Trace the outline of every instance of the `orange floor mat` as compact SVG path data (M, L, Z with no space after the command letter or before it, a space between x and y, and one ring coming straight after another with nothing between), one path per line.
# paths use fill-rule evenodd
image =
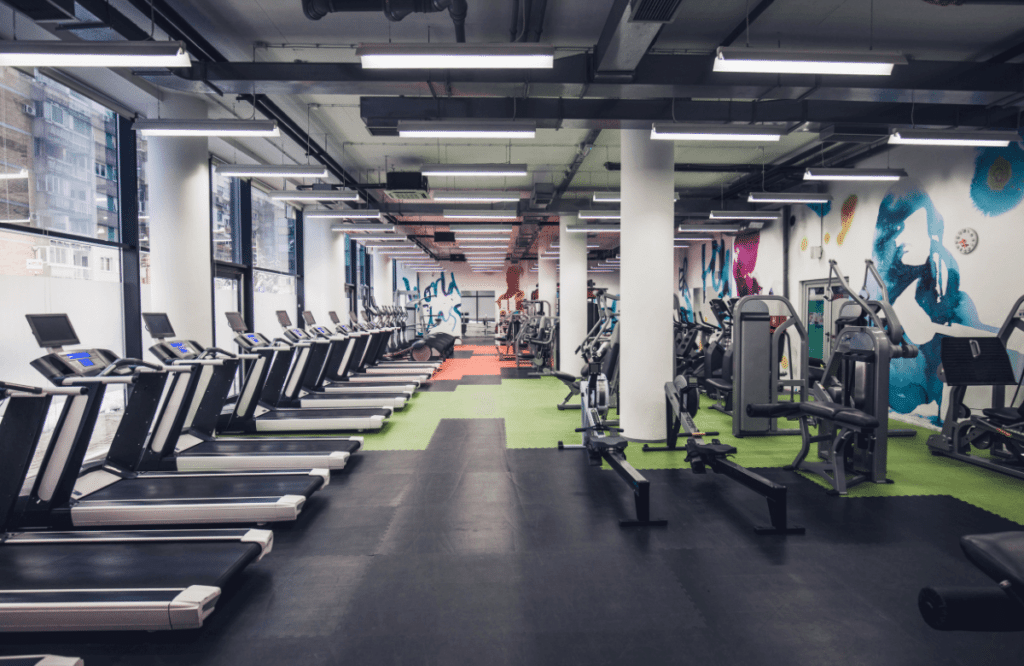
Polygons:
M516 367L515 361L499 361L495 355L475 354L470 358L466 359L452 358L445 361L433 376L433 380L458 380L467 375L501 375L501 368L512 368ZM520 367L527 367L527 363Z

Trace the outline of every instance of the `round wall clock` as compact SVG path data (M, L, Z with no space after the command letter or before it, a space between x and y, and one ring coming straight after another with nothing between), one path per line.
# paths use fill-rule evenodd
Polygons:
M976 249L978 242L978 233L973 229L968 227L958 231L954 240L956 248L961 254L968 254L972 252Z

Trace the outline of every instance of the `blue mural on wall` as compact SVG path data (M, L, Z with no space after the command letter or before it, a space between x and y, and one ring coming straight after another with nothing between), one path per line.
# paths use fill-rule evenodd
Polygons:
M979 150L975 163L975 170L970 189L971 199L979 211L988 216L1002 215L1019 205L1024 198L1024 150L1019 143L1014 143L1004 148L991 148Z
M944 220L927 193L916 189L897 186L888 192L879 207L872 254L894 305L915 282L913 299L934 323L942 325L959 324L994 333L998 328L981 323L973 298L960 289L960 271L953 254L943 245ZM920 348L918 358L892 360L890 372L890 406L899 413L909 413L919 406L934 402L938 405L937 413L928 419L937 425L941 424L943 382L938 377L942 334L934 334L930 340L909 340ZM925 262L920 265L912 265L902 262L907 249L905 243L897 243L897 239L905 231L907 218L922 209L926 214L929 251ZM908 306L905 302L901 309L905 311Z
M687 277L688 271L688 257L684 257L682 261L682 265L679 271L678 287L681 297L680 313L683 321L692 323L696 323L696 317L690 295L690 290Z
M804 204L809 208L816 213L819 217L823 217L827 216L830 212L832 208L832 202L828 202L820 204Z
M429 325L428 333L445 333L457 337L461 336L461 292L458 287L454 273L451 273L450 282L446 281L445 275L442 271L439 278L425 287L421 301L427 309Z
M702 284L704 299L708 300L708 290L707 279L710 274L712 286L715 292L714 298L724 298L731 295L729 277L731 273L731 260L730 251L726 249L724 241L712 240L710 262L706 258L707 244L703 244L701 248L702 272Z

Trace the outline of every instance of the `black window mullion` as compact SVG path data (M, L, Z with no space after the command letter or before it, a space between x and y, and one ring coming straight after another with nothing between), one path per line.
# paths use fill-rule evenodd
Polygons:
M132 126L133 120L117 115L118 177L118 189L122 276L122 292L125 357L142 359L141 276L141 256L139 242L139 216L137 154L137 138Z
M302 210L296 210L295 225L294 236L295 234L295 287L297 311L296 322L303 322L302 314L306 309L305 304L304 275L305 271L304 258L304 222Z
M252 206L252 185L250 179L240 180L239 213L239 237L236 241L239 245L239 259L242 266L242 285L243 317L248 330L255 330L254 311L253 239Z

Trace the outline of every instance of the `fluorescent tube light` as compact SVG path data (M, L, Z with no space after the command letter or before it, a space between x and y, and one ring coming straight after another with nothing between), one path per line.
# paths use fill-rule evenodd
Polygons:
M432 197L432 201L447 203L492 203L517 202L522 198L519 192L485 191L443 191L439 192L435 191Z
M867 169L845 168L820 168L808 167L804 175L804 180L845 181L897 181L908 175L901 169Z
M528 176L527 164L428 164L422 166L421 173L425 176L489 176L493 177Z
M771 203L794 204L824 204L832 201L832 196L829 194L805 193L757 192L750 192L748 198L748 203Z
M304 213L304 219L379 219L381 215L380 211L376 209L341 209L331 211L323 210ZM367 229L357 229L353 226L346 226L350 230L360 230L383 229L393 230L394 226L386 225L377 224L373 225L367 225Z
M476 250L499 249L507 249L508 245L462 245L461 247L466 250Z
M195 120L155 119L141 119L134 122L133 129L147 136L222 136L279 137L280 131L276 121L270 120L199 119Z
M606 225L567 225L566 227L567 231L577 233L601 233L606 232L615 233L619 233L620 229L618 225L604 224Z
M698 242L714 240L710 237L678 237L673 240L678 241L694 241Z
M554 48L550 46L526 44L362 44L355 51L365 69L553 69Z
M508 242L509 238L500 236L490 237L485 236L481 237L465 236L467 237L457 237L457 243L472 242Z
M447 219L516 219L519 215L517 210L509 209L459 210L457 209L447 210L443 210L443 217Z
M593 209L589 210L580 210L578 214L578 219L621 219L621 211L617 210L602 210Z
M0 44L0 66L17 67L119 67L131 68L162 67L175 68L192 66L184 42L142 41L73 41L41 40L37 41L7 41Z
M780 49L754 49L743 47L718 47L714 61L714 72L770 73L780 74L890 75L894 66L907 64L906 58L900 54L876 52L830 52L788 51Z
M752 220L771 221L778 220L780 216L779 211L711 211L709 217L712 220Z
M20 171L8 173L4 173L0 174L0 180L10 180L27 179L29 175L27 169L21 169ZM105 197L103 201L106 201Z
M769 142L775 142L780 140L784 130L780 128L768 128L752 126L712 125L691 125L672 123L653 123L651 138L661 140L716 141Z
M431 122L413 121L398 121L398 133L400 137L409 138L475 138L498 139L533 139L536 135L536 124L531 121L481 122L461 121L435 121Z
M1007 147L1010 143L1021 141L1021 137L1016 132L1006 131L982 131L974 132L931 130L900 129L894 131L889 138L888 143L899 145L967 146L972 147Z
M595 192L592 199L594 203L621 203L622 199L621 192ZM674 193L674 201L679 201L679 193Z
M347 232L394 232L395 228L393 225L376 223L343 223L332 225L332 230ZM303 217L308 218L308 214Z
M345 189L343 190L289 190L271 191L268 196L273 200L282 201L345 201L350 202L359 201L360 197L358 192L354 190Z
M255 165L231 164L215 166L217 173L223 176L238 177L275 177L298 178L326 178L329 174L327 167L316 165Z

